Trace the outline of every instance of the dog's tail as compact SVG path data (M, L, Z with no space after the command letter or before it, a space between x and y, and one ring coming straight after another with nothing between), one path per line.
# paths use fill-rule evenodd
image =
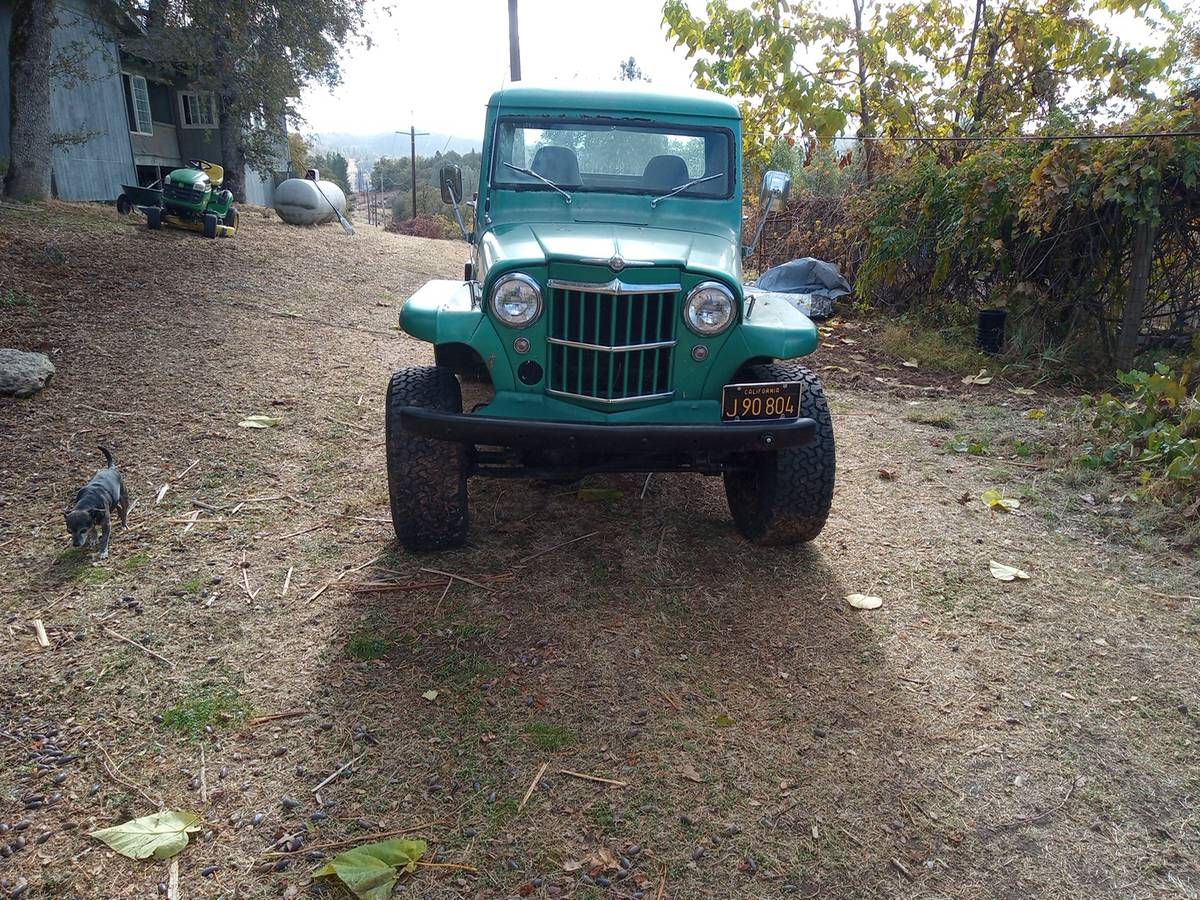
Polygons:
M112 451L106 447L100 446L98 449L103 453L106 459L107 467L111 468L115 467L114 457Z

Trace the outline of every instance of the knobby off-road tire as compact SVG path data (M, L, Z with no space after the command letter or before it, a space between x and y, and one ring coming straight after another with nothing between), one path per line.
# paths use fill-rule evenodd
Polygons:
M820 533L828 517L835 484L835 448L832 424L821 382L815 374L801 365L781 363L748 367L737 379L744 383L799 381L804 385L800 407L800 416L817 422L816 437L806 446L747 454L747 468L724 473L727 500L736 528L743 537L759 545L787 545L811 541Z
M212 213L205 213L202 219L202 233L205 238L215 239L217 235L217 230L218 220L216 215Z
M152 206L146 209L147 227L151 230L157 230L161 229L162 221L162 212L161 208Z
M223 224L235 230L237 229L239 222L239 211L235 208L231 207L226 213L222 220Z
M436 366L402 368L394 373L389 384L386 411L387 464L391 513L396 536L405 548L411 551L433 551L460 546L465 542L469 527L467 477L471 449L466 445L423 438L403 431L400 426L400 410L405 407L418 407L462 413L462 400L459 382L451 370Z

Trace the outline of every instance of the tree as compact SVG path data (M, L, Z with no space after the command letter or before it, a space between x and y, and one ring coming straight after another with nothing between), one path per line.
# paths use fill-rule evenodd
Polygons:
M339 186L348 197L352 194L348 173L348 161L344 155L334 150L319 154L310 154L309 159L310 163L308 167L318 169L321 179L333 182Z
M619 63L619 74L618 79L622 81L642 81L649 82L650 80L637 63L634 57L630 56L627 60L621 60Z
M694 70L697 85L743 98L747 155L762 160L776 137L799 131L828 142L853 122L860 138L1018 132L1063 114L1085 115L1122 111L1147 99L1156 83L1178 60L1177 19L1160 5L1127 0L976 0L969 20L960 0L852 0L846 15L830 15L818 0L753 0L748 8L732 9L727 0L711 0L703 17L693 15L686 0L665 0L664 21L671 37L697 59ZM1156 46L1141 48L1126 45L1116 33L1096 27L1102 13L1122 13L1140 19L1156 37Z
M293 173L302 176L310 168L309 159L312 149L311 145L299 132L291 131L288 135L289 158L291 163Z
M293 103L307 83L335 86L340 79L339 55L344 44L362 29L364 0L243 0L234 4L223 0L155 0L157 25L148 25L145 38L131 44L134 51L150 59L183 68L194 88L216 94L226 186L243 200L245 165L266 170L279 155L280 123L297 118ZM144 13L140 0L126 0Z
M9 47L10 65L10 156L4 182L4 195L17 200L44 200L50 196L52 161L51 109L50 100L52 57L51 33L54 25L54 0L16 0L13 10Z

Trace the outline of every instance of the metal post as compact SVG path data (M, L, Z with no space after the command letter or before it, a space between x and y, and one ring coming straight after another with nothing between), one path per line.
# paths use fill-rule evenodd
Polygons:
M411 173L411 195L412 199L411 212L411 217L415 220L417 213L417 198L416 175L415 152L415 126L410 126L410 151Z
M508 0L509 22L509 41L511 81L516 82L521 81L518 16L518 0Z

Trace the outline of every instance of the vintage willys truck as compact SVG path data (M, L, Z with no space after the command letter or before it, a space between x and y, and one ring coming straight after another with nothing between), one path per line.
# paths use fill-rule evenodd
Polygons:
M814 351L818 337L814 324L787 302L756 298L742 285L742 259L752 251L767 213L782 206L791 183L787 174L767 171L762 184L762 214L749 245L743 244L741 128L739 108L720 95L620 89L586 90L517 86L494 93L487 108L479 188L470 231L462 222L462 173L453 165L441 170L442 199L452 204L472 252L462 280L430 281L406 301L399 322L406 333L434 344L436 365L401 368L391 378L387 397L386 440L391 509L396 535L409 550L434 550L460 545L469 532L467 479L471 476L536 477L569 481L596 472L693 472L722 476L734 524L743 537L760 544L792 544L816 538L827 518L834 488L834 437L826 400L816 374L790 361ZM460 379L491 382L490 400L464 413Z

